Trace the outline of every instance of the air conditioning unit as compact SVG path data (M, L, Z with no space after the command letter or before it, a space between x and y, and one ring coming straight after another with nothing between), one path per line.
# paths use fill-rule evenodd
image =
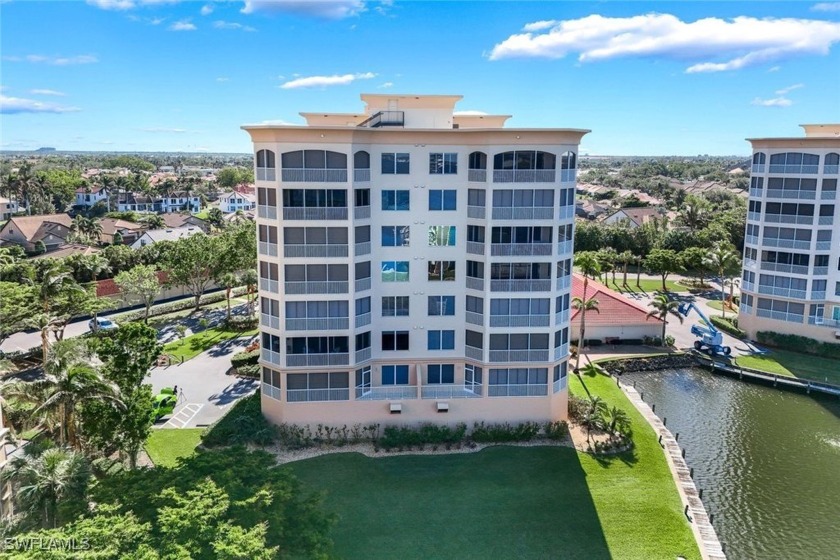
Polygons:
M447 402L437 402L436 404L436 408L438 413L447 413L449 410L449 403Z
M840 331L835 331L835 337L836 339L840 339Z
M393 414L401 414L402 410L402 404L400 403L390 403L390 413Z

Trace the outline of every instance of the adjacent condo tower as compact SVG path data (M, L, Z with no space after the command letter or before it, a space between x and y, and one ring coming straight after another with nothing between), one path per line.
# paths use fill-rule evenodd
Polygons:
M803 125L806 137L750 139L753 149L752 172L744 254L739 324L753 340L759 330L799 335L834 343L840 336L840 218L837 193L840 176L840 124L830 125Z
M548 421L566 419L574 201L578 144L586 129L504 129L508 115L459 114L453 111L460 95L366 95L364 114L303 113L307 126L254 125L242 127L252 136L256 161L263 414L273 421L299 424L424 423Z

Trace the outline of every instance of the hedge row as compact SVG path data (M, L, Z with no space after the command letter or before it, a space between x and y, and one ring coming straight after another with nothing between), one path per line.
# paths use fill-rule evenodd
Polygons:
M173 302L154 306L150 309L149 316L150 318L175 312L194 308L194 301L192 297L184 297L186 298ZM118 322L126 322L143 320L145 313L145 309L140 309L120 314L117 316ZM214 293L203 295L199 300L200 305L205 305L226 300L226 292L223 290ZM247 292L245 287L241 287L232 289L231 297L236 297Z
M811 354L827 358L840 358L840 344L821 342L804 336L785 334L769 331L759 331L757 334L757 340L759 343L778 348L803 353Z
M746 338L747 334L737 326L737 318L724 318L719 316L711 315L710 319L714 326L727 333L738 338Z
M231 357L231 366L238 369L243 366L257 364L260 357L260 350L255 350L250 352L238 352Z

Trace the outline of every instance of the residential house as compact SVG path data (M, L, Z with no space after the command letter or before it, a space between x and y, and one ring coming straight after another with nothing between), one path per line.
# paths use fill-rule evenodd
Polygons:
M196 213L201 210L200 198L194 194L183 191L171 193L156 200L160 207L160 211L167 213L170 212L176 212L187 211Z
M63 245L59 248L43 254L33 257L32 260L48 258L62 259L73 255L80 254L86 256L93 255L101 252L100 248L93 247L88 245L71 243Z
M191 236L203 232L200 228L192 226L184 226L186 227L161 229L153 230L149 230L145 232L135 241L131 244L131 248L136 250L142 247L162 241L175 241L179 239Z
M256 205L256 195L233 191L223 194L219 198L219 207L222 212L226 214L240 210L242 211L255 209Z
M0 197L0 221L4 221L9 219L10 217L18 212L18 202L14 200L1 196Z
M100 239L100 243L113 244L115 235L118 231L122 237L122 243L126 245L130 245L142 235L145 229L142 225L125 220L105 217L100 220L100 224L102 228L102 233Z
M194 215L185 213L167 213L161 215L162 218L167 228L180 228L188 226L196 227L207 233L210 229L210 225L206 220L199 218Z
M575 211L576 216L590 220L594 220L605 214L610 210L609 206L597 203L590 200L577 201Z
M123 212L131 211L138 212L155 212L160 210L160 205L157 203L155 198L138 193L130 193L121 194L117 203L118 211Z
M77 206L89 208L102 201L108 203L109 191L105 186L95 186L91 187L80 187L75 192L75 205Z
M603 223L610 224L626 223L631 228L641 227L643 224L662 217L664 212L658 208L650 207L633 207L629 208L621 208L603 220Z
M62 213L58 214L27 216L13 216L0 229L0 244L16 244L22 246L26 252L34 252L37 242L42 241L48 252L65 244L71 230L72 220L68 214Z
M586 312L586 341L596 340L605 343L633 343L638 344L647 337L662 337L662 323L660 319L646 316L649 310L632 300L594 280L589 279L587 284L586 299L595 298L598 302L598 312ZM580 336L581 310L573 309L571 315L571 340L578 341ZM582 275L575 273L573 277L571 298L582 298L584 279Z

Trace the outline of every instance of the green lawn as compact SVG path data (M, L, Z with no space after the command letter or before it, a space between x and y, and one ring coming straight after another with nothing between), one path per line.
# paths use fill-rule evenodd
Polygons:
M207 220L209 216L209 210L210 209L206 208L195 214L194 214L196 218L202 219L203 220Z
M164 353L186 360L190 359L205 351L221 343L235 338L253 336L259 332L259 329L254 329L247 331L227 330L224 326L207 329L186 337L169 343L164 346Z
M146 443L145 448L149 456L156 465L170 467L176 466L178 458L188 457L194 454L196 446L200 443L201 435L204 431L203 427L192 429L154 429Z
M695 559L700 557L690 529L683 516L677 491L653 432L606 376L588 381L590 390L625 408L633 420L638 451L616 458L601 461L567 447L493 447L474 454L369 458L353 453L334 454L292 463L290 467L310 488L326 491L325 506L340 516L333 533L337 557L349 559L460 559L515 558L519 560L555 558L608 559L672 559L678 556ZM573 379L576 393L580 384Z
M626 287L623 284L623 278L621 274L616 274L616 281L614 284L610 273L608 280L605 284L610 288L622 293L627 292L656 292L662 290L662 284L661 279L654 279L644 278L640 279L638 285L634 275L628 275ZM671 292L685 292L689 289L673 280L667 279L666 284L667 290Z
M836 360L779 349L770 349L766 355L741 356L735 360L740 366L757 369L775 374L830 383L840 385L840 368Z

